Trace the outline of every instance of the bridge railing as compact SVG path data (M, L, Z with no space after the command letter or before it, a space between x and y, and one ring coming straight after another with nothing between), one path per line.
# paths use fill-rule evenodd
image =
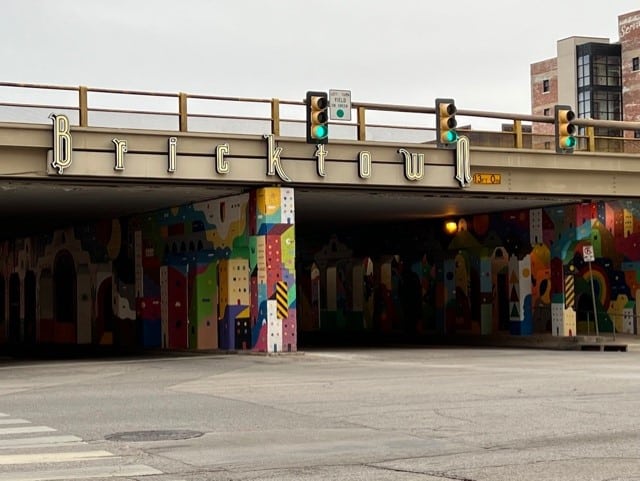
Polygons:
M212 132L230 134L267 134L300 137L305 136L305 113L303 101L159 92L98 88L0 82L0 121L13 122L48 123L50 113L66 114L73 125L81 127L106 127L187 132ZM426 143L435 142L435 107L353 102L350 122L331 122L330 135L332 139ZM472 145L499 148L520 148L542 150L554 150L553 117L459 109L458 114L459 132L470 137ZM577 119L576 123L580 128L577 151L640 153L640 122L624 122L587 119Z

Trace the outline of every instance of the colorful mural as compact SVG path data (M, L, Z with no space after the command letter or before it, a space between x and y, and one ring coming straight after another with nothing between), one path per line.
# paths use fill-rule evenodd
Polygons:
M318 226L296 226L293 188L269 187L226 198L191 204L122 219L103 221L0 243L0 342L18 344L56 343L108 345L149 348L249 350L264 352L297 351L299 332L327 332L331 337L376 333L385 339L401 334L411 339L432 334L470 335L550 333L558 337L592 333L606 332L638 333L640 282L640 201L597 202L472 216L457 220L457 232L446 235L439 220L341 229L330 235ZM593 248L594 262L584 262L584 247Z
M578 334L594 334L597 316L599 333L613 331L638 334L638 295L640 291L640 203L636 201L588 203L474 216L459 220L457 232L448 236L439 223L429 222L387 226L380 232L378 226L341 231L324 245L316 245L315 255L309 247L298 260L303 263L314 264L319 271L319 278L331 280L320 285L327 290L312 299L319 298L319 321L309 322L304 326L316 326L315 330L338 330L343 326L330 321L350 314L342 312L338 301L345 291L335 279L356 278L364 285L363 279L348 271L336 276L334 265L356 265L363 256L371 261L377 274L373 286L368 284L350 292L373 292L374 319L372 324L362 323L362 330L383 334L397 332L430 334L489 334L503 332L518 335L549 333L558 336L574 336ZM391 254L380 249L382 242L375 244L367 239L388 237L404 247ZM593 246L595 260L590 266L583 259L584 245ZM308 233L302 232L299 242L308 245L315 241ZM409 269L417 275L420 288L416 290L407 273ZM352 295L343 305L360 305L359 295ZM330 265L321 261L327 251L333 252ZM310 291L304 289L303 306L314 305L306 300ZM416 240L413 246L401 243L402 237ZM590 289L593 282L596 311ZM303 312L300 317L305 320L309 313ZM315 285L310 281L302 286Z
M297 345L294 204L293 189L269 187L238 196L181 206L129 218L95 223L57 231L49 235L4 242L0 247L0 289L4 295L0 304L0 342L33 343L93 344L178 349L250 349L267 352L296 351Z

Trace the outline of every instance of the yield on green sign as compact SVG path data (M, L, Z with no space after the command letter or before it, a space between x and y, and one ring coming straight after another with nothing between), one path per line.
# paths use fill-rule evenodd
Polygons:
M351 121L351 91L345 90L329 90L329 116L330 120L345 121Z

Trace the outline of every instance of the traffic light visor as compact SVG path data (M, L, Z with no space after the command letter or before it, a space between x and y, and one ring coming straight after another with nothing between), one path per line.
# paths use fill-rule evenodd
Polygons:
M575 112L567 109L568 110L559 110L558 113L558 120L561 122L572 122L575 118Z
M328 116L326 110L321 110L319 111L315 111L311 113L312 123L326 123L328 120Z
M311 109L316 110L322 110L326 109L328 104L327 99L326 97L320 96L311 96L310 101L310 105Z
M443 116L450 116L454 115L457 111L457 110L454 104L450 103L440 103L439 106L440 115Z

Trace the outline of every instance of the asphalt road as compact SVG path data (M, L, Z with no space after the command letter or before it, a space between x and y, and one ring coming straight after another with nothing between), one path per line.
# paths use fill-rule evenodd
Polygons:
M80 479L162 481L239 480L472 480L476 481L553 480L640 480L640 352L596 352L501 349L411 349L314 350L303 354L274 356L238 355L211 355L57 361L0 361L0 481L75 480Z

